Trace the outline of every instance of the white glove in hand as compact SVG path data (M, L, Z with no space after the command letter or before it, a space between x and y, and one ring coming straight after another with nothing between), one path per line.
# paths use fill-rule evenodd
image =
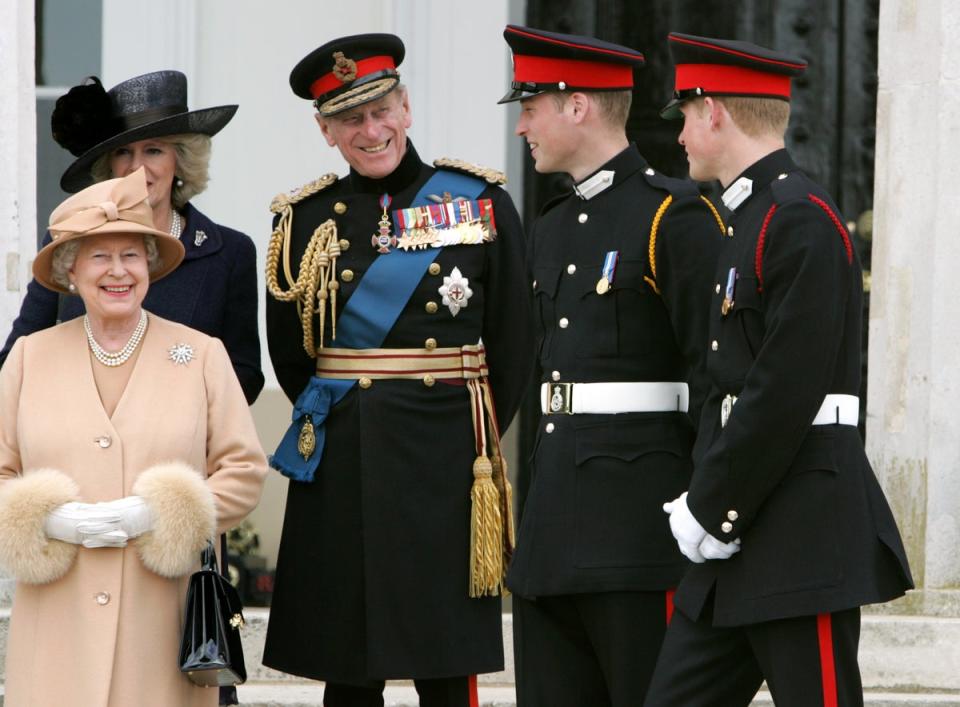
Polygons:
M714 537L714 536L707 534L701 542L698 549L701 555L707 560L722 560L729 559L735 553L740 551L740 540L739 538L729 543L724 543Z
M119 516L120 527L131 540L153 529L153 516L147 504L141 496L127 496L113 501L97 503L96 507Z
M121 515L115 511L96 507L97 504L70 502L53 509L48 515L44 524L44 532L50 538L90 548L113 547L125 547L128 537L120 525Z
M706 531L691 513L686 502L687 492L683 492L677 499L663 504L663 509L669 516L671 531L677 542L681 553L694 563L703 563L706 559L699 549L702 541L707 535Z

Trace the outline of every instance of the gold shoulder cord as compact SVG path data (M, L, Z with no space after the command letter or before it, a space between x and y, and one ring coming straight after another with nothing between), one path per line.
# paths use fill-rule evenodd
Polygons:
M644 276L644 280L650 285L657 294L661 294L656 282L656 242L659 226L664 214L669 207L673 200L672 195L668 195L658 208L652 221L649 242L648 256L651 272L653 277ZM702 195L698 196L708 207L716 220L722 237L725 231L724 225L720 215L710 200Z
M288 302L296 301L303 331L303 343L306 353L313 358L317 357L313 334L312 319L314 312L318 310L321 348L323 344L327 299L331 301L331 317L332 339L336 336L335 321L336 295L339 285L335 275L336 259L340 253L337 225L333 219L328 219L315 229L301 259L297 279L293 278L290 266L290 258L293 206L300 201L328 187L337 180L337 175L330 173L288 195L283 193L273 200L270 209L280 217L270 239L266 255L266 279L268 291L277 301ZM284 291L278 281L281 252L284 273L289 289Z

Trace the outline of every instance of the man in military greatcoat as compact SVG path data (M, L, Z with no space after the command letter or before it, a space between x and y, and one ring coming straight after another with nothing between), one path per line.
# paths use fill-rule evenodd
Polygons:
M784 147L792 79L807 68L803 60L748 43L672 33L668 39L676 64L675 98L662 113L685 119L681 136L694 180L720 180L723 202L731 212L713 285L706 350L711 387L701 419L690 491L664 504L679 547L694 563L676 592L676 607L646 704L650 707L746 707L765 678L777 707L850 707L864 704L857 660L861 605L891 600L913 585L895 520L865 455L858 428L861 351L862 273L850 236L831 196L799 169ZM726 559L710 559L704 544L738 545L741 551Z
M723 228L718 215L692 182L668 178L649 165L624 133L636 71L644 62L636 50L590 38L509 25L503 33L515 59L513 87L501 102L520 101L522 110L515 132L527 141L538 173L563 172L573 179L572 189L546 205L528 237L528 261L540 324L540 390L542 415L508 585L513 592L518 707L635 707L642 702L672 610L672 594L688 564L677 548L661 510L664 496L671 498L688 488L695 419L704 391L702 371L709 287ZM718 546L719 554L737 550Z
M511 549L510 490L499 445L500 433L516 412L533 357L520 220L497 172L452 159L424 164L406 135L412 121L409 97L397 74L405 49L400 39L387 33L338 38L313 51L293 69L290 80L294 93L313 102L322 135L351 165L348 176L328 175L274 200L275 228L268 253L267 333L270 355L280 385L294 405L292 425L272 458L272 465L291 478L264 656L265 665L325 682L325 706L382 705L385 679L413 678L422 706L467 707L477 704L475 674L503 669L500 589Z

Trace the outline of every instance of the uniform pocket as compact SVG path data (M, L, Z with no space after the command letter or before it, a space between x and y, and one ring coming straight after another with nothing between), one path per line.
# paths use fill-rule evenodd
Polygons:
M577 318L585 321L589 329L588 334L580 337L576 353L581 358L604 357L643 352L649 345L649 331L644 331L645 315L640 312L648 287L643 278L644 272L642 261L622 261L618 264L613 284L604 294L597 294L597 284L601 276L599 268L585 283L581 292L581 308Z
M744 568L752 596L762 597L835 586L842 581L839 527L837 514L838 478L839 471L832 439L813 436L804 442L785 478L765 503L742 541Z
M553 333L556 316L556 306L555 302L561 271L561 267L538 267L533 270L534 276L533 289L536 311L539 317L540 355L541 361L549 356L551 350Z
M605 417L603 422L578 424L575 432L576 494L574 562L579 568L623 568L671 564L679 560L662 507L663 502L675 498L688 486L692 467L689 456L693 433L681 424L664 423L641 413Z

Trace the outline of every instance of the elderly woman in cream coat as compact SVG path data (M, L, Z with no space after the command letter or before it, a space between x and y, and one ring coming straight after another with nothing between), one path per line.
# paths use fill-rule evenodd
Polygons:
M182 243L154 228L143 169L128 176L99 183L67 199L50 217L51 243L39 252L34 264L35 279L53 290L80 294L88 315L18 340L0 373L0 561L17 579L7 653L5 707L176 707L217 705L217 690L194 686L176 668L187 580L208 540L239 522L258 502L267 465L242 391L221 341L147 313L140 307L150 282L173 270L183 257Z

